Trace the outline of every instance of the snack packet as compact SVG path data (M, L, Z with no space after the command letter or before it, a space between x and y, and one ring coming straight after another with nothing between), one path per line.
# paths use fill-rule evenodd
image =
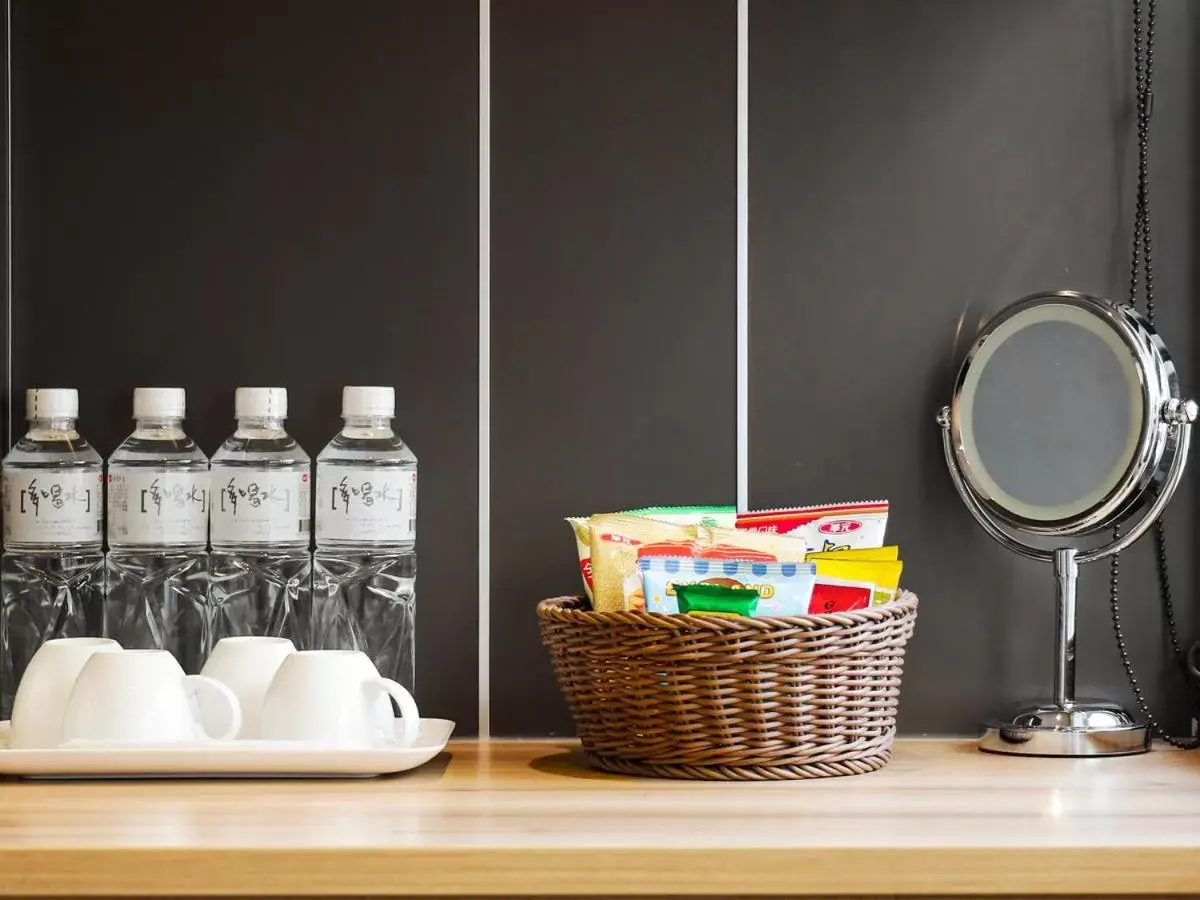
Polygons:
M819 614L845 612L867 608L871 605L875 587L874 583L839 579L826 576L814 587L810 610L811 614Z
M659 506L623 511L623 514L640 516L681 525L702 525L727 527L732 528L736 520L736 508L732 506Z
M671 614L679 612L676 585L705 584L757 590L759 596L757 616L790 616L807 614L810 605L816 574L814 563L766 562L739 560L713 560L691 557L661 557L645 556L638 560L647 611Z
M895 597L903 567L902 561L871 561L817 558L813 563L816 567L816 583L814 588L811 607L814 612L831 612L865 608L890 602ZM855 585L854 596L848 588Z
M591 531L586 517L569 517L565 520L572 526L575 537L580 568L583 579L585 592L590 602L593 598L591 559Z
M739 514L735 526L741 530L801 536L812 552L848 549L875 548L883 546L889 507L887 500L751 512Z
M676 590L679 611L684 614L698 614L737 617L754 617L759 601L759 593L753 589L727 587L722 585L706 584L678 584Z
M626 514L603 514L592 516L588 521L590 532L590 564L592 572L593 609L602 612L642 608L644 603L637 562L639 548L664 544L674 547L676 555L690 555L694 549L695 527L678 525ZM670 547L656 547L659 552L666 552Z
M808 554L808 547L803 537L700 525L697 530L698 556L708 558L750 559L762 561L804 561Z
M732 529L736 518L736 508L732 506L685 506L671 507L659 506L626 511L619 514L653 519L679 525L718 525ZM593 601L593 576L591 562L591 534L588 517L567 517L566 521L571 525L576 541L578 558L587 598Z
M847 560L877 562L882 561L899 561L899 546L893 545L875 548L850 549L810 552L807 556L808 560L826 559L831 560Z

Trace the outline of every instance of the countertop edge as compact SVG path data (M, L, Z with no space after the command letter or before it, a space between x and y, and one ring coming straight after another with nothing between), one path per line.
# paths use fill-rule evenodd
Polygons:
M1096 894L1158 896L1200 894L1200 855L1193 846L1119 847L890 848L867 851L847 848L663 849L570 848L516 851L499 847L366 849L356 848L119 847L71 850L66 867L62 849L0 848L0 896L336 896L403 895L407 896L512 895L582 896L833 895L990 896Z

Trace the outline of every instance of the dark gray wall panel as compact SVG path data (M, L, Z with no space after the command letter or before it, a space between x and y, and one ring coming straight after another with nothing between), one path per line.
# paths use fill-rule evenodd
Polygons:
M757 507L885 495L893 501L891 536L903 545L907 584L922 596L920 623L909 654L900 728L911 733L975 733L979 718L1011 700L1050 692L1054 588L1049 568L1015 560L975 527L954 494L942 462L934 413L948 398L957 361L985 315L1035 290L1071 288L1125 298L1132 162L1129 4L1123 1L913 0L909 2L751 0L751 494ZM1191 170L1196 158L1191 124L1197 98L1191 53L1199 10L1180 0L1161 3L1157 65L1154 186L1160 323L1187 387L1196 384ZM1149 541L1124 558L1125 626L1151 702L1177 731L1187 728L1182 683L1166 658ZM1107 566L1086 567L1081 596L1080 692L1132 702L1117 656L1107 607ZM1182 634L1193 633L1195 480L1191 478L1168 515Z
M492 696L494 729L501 734L564 733L570 726L538 637L533 605L539 598L580 590L573 540L562 516L654 503L734 502L736 4L731 0L596 0L563 4L554 0L496 0L493 5L492 397Z
M398 394L398 427L421 457L418 689L423 711L456 719L463 735L476 725L477 337L477 4L472 0L423 4L368 0L347 3L217 0L190 3L100 2L14 3L16 274L14 387L75 384L81 391L84 430L105 454L128 432L132 387L142 384L181 384L189 390L190 430L210 454L232 427L232 390L238 384L281 384L290 388L292 432L314 456L339 426L339 393L343 383L394 383Z

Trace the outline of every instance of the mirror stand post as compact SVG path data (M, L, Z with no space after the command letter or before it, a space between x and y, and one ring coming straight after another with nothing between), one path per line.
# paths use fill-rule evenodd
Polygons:
M1076 631L1076 591L1078 575L1077 551L1073 548L1060 548L1054 551L1054 568L1056 579L1056 627L1054 693L1055 705L1065 710L1075 703Z
M1103 701L1082 701L1075 698L1076 636L1076 598L1078 575L1077 549L1061 548L1054 551L1053 561L1056 583L1056 633L1053 701L1024 708L1008 721L987 723L980 745L984 751L1006 754L1067 757L1128 755L1146 752L1150 747L1150 734L1145 726L1136 724L1131 715L1118 705Z

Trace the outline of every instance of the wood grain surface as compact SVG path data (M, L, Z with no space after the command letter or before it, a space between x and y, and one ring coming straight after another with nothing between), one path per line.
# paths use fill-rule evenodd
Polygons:
M11 896L728 895L954 896L1025 895L1200 895L1200 757L1164 750L1141 757L1106 760L1043 760L987 756L963 742L904 741L889 768L865 776L785 784L725 784L634 780L583 769L572 744L538 742L454 743L446 754L409 776L357 781L0 782L0 895Z

